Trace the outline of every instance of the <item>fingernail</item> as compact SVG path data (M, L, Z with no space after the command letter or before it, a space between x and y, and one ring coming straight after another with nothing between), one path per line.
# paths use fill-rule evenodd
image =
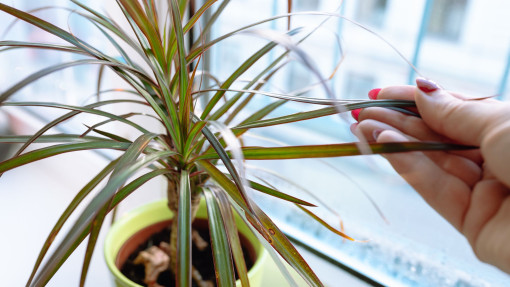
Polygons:
M358 123L353 123L352 125L351 123L350 129L351 133L355 134L355 130L358 125Z
M384 130L378 129L376 131L375 129L372 133L373 139L377 141L377 139L379 136L383 131Z
M373 89L368 92L368 97L373 100L377 99L377 97L379 93L382 90L379 88L375 89Z
M359 115L361 111L361 109L354 109L356 110L352 110L351 113L352 117L357 121L358 121Z
M431 93L441 88L434 82L424 78L417 78L416 81L417 86L422 92L427 93Z

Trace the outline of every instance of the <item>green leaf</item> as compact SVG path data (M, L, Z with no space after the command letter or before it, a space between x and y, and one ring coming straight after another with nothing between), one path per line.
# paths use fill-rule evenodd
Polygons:
M306 281L309 286L323 286L320 280L292 244L288 239L262 210L258 206L254 205L254 209L259 220L267 231L266 236L269 235L269 238L265 237L271 245L301 276ZM256 224L251 223L256 229Z
M243 152L245 160L266 160L289 159L314 158L338 157L345 156L366 155L358 147L359 143L344 143L340 144L318 145L278 147L243 147ZM417 151L430 151L453 150L464 150L475 149L476 147L434 142L393 142L391 143L368 143L366 144L371 150L373 154L391 153ZM198 157L201 159L217 159L218 155L211 152Z
M90 229L89 237L86 250L81 272L79 286L84 287L89 268L92 257L101 228L105 218L109 210L109 203L104 205L104 207L100 209L94 220L92 221Z
M145 54L138 44L137 46L135 41L129 37L128 33L122 30L122 28L117 24L113 22L113 20L108 18L102 14L79 2L75 0L70 1L74 3L86 11L98 18L96 18L80 13L79 14L86 18L90 21L99 25L112 32L126 43L141 56L143 60L147 62L150 66L150 62L147 58ZM126 62L131 64L133 67L137 67L131 63L130 59L127 55L124 55Z
M191 226L191 191L189 177L189 172L185 170L181 170L181 174L179 191L178 216L177 214L178 226L178 234L177 247L178 251L177 266L177 275L176 273L177 281L176 286L185 287L191 286Z
M288 195L277 190L258 183L253 181L249 181L251 187L254 189L264 193L281 199L284 200L295 203L298 205L303 205L307 206L316 207L317 206L313 204L295 197Z
M192 146L196 140L201 134L202 129L205 127L206 123L205 121L199 121L195 123L194 122L193 126L188 135L188 138L185 144L184 149L185 153L183 157L186 160L193 151Z
M266 121L261 119L263 118L276 109L286 103L286 101L284 100L280 100L270 104L255 112L236 127L232 128L236 136L239 136L246 132L250 128L250 123L255 124L255 125L261 122L265 122Z
M156 29L156 27L152 25L149 17L145 13L143 9L138 1L128 0L119 0L118 3L120 3L127 13L124 14L135 22L137 26L145 36L151 48L150 49L151 53L153 53L159 64L159 67L166 67L166 63L164 51L159 33Z
M131 161L131 159L136 159L154 137L155 135L150 134L140 136L129 148L119 160L113 173L110 179L106 185L92 200L86 207L62 241L57 247L54 252L43 266L41 270L35 278L33 285L38 286L45 284L51 278L58 268L62 260L81 237L84 232L87 232L86 227L90 228L92 222L96 217L101 209L110 202L116 192L132 175L153 162L173 154L173 152L163 151L150 154L137 161Z
M153 82L150 78L139 71L131 67L124 64L101 60L91 59L83 59L52 66L41 70L37 72L32 74L24 79L5 91L0 95L0 105L4 102L16 92L37 80L45 76L60 70L71 67L79 65L98 64L105 65L113 67L117 67L133 73L148 82Z
M254 64L259 61L259 59L276 46L273 42L265 46L245 61L236 71L231 74L228 78L221 86L207 104L202 113L201 119L203 120L206 119L209 114L223 96L227 90L234 82L238 78L247 70Z
M24 106L45 107L49 107L69 110L83 112L91 114L95 114L98 115L117 120L118 121L129 125L137 129L143 133L150 133L146 129L139 125L122 117L106 112L98 110L85 107L74 106L56 103L44 102L5 102L0 105L7 106ZM128 100L122 100L122 102L128 102ZM131 102L137 102L136 100Z
M56 26L50 23L32 15L23 11L14 8L4 4L0 2L0 10L12 15L17 18L24 21L34 25L64 40L85 51L91 55L95 57L102 58L102 54L97 50L75 36Z
M28 152L13 158L0 162L0 174L17 167L46 158L64 153L78 151L82 150L99 149L108 149L125 150L129 147L130 143L124 143L112 141L94 141L81 143L77 143L57 145L52 146L43 148Z
M229 195L243 210L249 222L280 254L288 263L296 269L300 275L304 277L311 286L322 286L320 281L294 247L290 242L270 219L258 208L256 204L252 205L258 219L264 227L263 231L257 223L257 220L244 203L236 187L228 177L227 177L213 165L206 161L200 159L197 163L203 170L207 172L216 183L229 194Z
M26 285L29 287L45 255L49 249L55 238L61 229L64 224L76 208L91 191L111 172L118 161L118 159L110 163L102 170L90 181L78 192L71 202L66 208L54 226L44 243L39 253L38 257L34 266L31 274Z
M178 4L176 0L169 0L171 7L171 13L172 17L173 27L177 41L178 59L179 86L180 89L179 104L180 119L184 127L184 131L182 131L187 133L187 129L189 124L190 117L191 99L191 94L188 93L188 85L189 81L188 76L188 69L187 65L185 48L184 43L184 37L183 33L182 26Z
M33 143L76 143L81 142L100 141L104 141L105 139L100 137L96 137L88 136L84 137L80 135L74 134L56 134L52 135L46 135L38 137ZM30 140L33 137L30 135L0 135L0 143L24 143Z
M130 143L132 142L127 139L111 133L99 130L94 128L93 131L97 133L113 140L116 141Z
M254 93L251 93L233 110L225 121L225 125L229 125L234 118L245 108L255 95ZM254 89L257 90L261 89L276 73L280 68L285 65L281 65L274 69L262 79L262 82L256 85ZM265 74L269 71L278 63L279 59L277 59L263 71L259 74L261 78L261 76ZM260 79L259 76L257 76L244 87L244 89L248 89ZM232 98L228 100L229 102L234 100L237 101L236 96L241 97L242 93L238 93ZM221 108L210 117L214 119L220 118L216 115L221 109Z
M195 42L192 47L194 47L199 43L200 43L201 39L205 39L206 37L205 35L208 33L212 26L216 21L221 14L229 3L231 1L229 0L223 0L219 6L216 9L213 14L209 18L205 25L201 30L201 32L199 36ZM200 50L200 48L198 49L194 49L196 50Z
M342 232L334 228L326 222L316 215L308 210L309 209L304 208L301 206L296 204L296 206L306 213L316 221L318 222L329 230L336 234L341 236L342 237L351 241L356 241L356 240Z
M210 99L203 112L201 118L202 120L206 119L209 114L215 106L219 100L223 97L226 91L234 82L238 78L245 72L254 64L260 60L260 58L273 49L277 45L274 43L269 43L262 48L245 61L241 66L237 68L237 70L233 72L217 91L214 96Z
M161 175L167 175L172 173L172 171L165 169L158 169L150 172L141 176L134 180L124 187L117 192L114 197L110 206L110 211L129 195L136 190L145 183L154 178Z
M242 129L257 128L277 125L300 121L312 119L331 115L339 113L339 108L330 107L319 109L305 112L301 112L265 120L247 120L232 129ZM415 107L414 101L392 100L378 100L366 101L360 100L362 101L345 104L340 105L347 111L364 108L375 107L397 108L398 107Z
M30 139L25 142L23 146L19 148L16 154L17 155L21 154L29 145L35 141L42 135L53 127L77 115L82 112L81 110L79 111L72 111L61 116L45 125L35 133L34 133ZM91 109L106 105L120 103L131 103L144 104L144 102L128 100L112 100L108 101L104 101L98 102L85 106L84 108Z
M120 190L116 193L109 210L109 212L118 204L134 191L142 185L151 179L157 176L171 173L171 171L165 170L159 169L161 170L156 170L141 176L131 182L126 186ZM56 270L60 268L60 267L66 260L74 251L90 232L91 225L90 223L81 235L78 238L75 242L69 249L64 256L58 263L56 266ZM38 264L34 269L34 272L30 278L30 281L25 285L29 286L37 268L38 268ZM39 259L42 261L43 256Z
M67 52L81 54L89 56L90 55L81 49L71 46L67 46L51 44L43 43L19 42L21 41L0 41L0 47L8 47L0 50L1 52L17 48L29 48L46 49Z
M306 201L294 197L281 192L273 188L268 187L259 183L249 180L248 181L250 187L254 189L269 195L294 203L307 206L315 207L317 206ZM224 175L231 179L231 177L228 173Z
M115 121L114 119L110 119L103 121L88 127L87 131L86 131L81 135L82 137L85 136L93 130L101 126ZM152 118L160 122L161 122L160 119L153 115L146 114L142 113L126 113L128 114L118 115L121 117L126 119L135 116L144 116Z
M248 208L241 195L233 182L222 172L219 169L209 162L204 160L197 161L197 165L203 170L223 189L228 193L231 198L235 201L237 205L241 206L243 209L248 210Z
M235 286L235 279L230 247L225 224L223 222L221 211L219 205L211 191L208 189L204 189L203 192L206 200L208 217L210 234L211 238L216 278L218 286Z
M211 145L216 152L216 154L223 163L225 167L231 176L234 182L238 189L243 201L250 211L251 210L249 200L243 187L242 180L239 175L228 154L219 141L211 131L205 125L201 132L207 140Z
M223 190L219 188L214 188L210 190L214 193L213 194L218 201L218 205L220 209L223 220L230 244L230 247L236 268L239 279L243 287L249 287L250 285L248 277L248 273L244 256L239 237L239 233L236 224L232 210L232 206Z

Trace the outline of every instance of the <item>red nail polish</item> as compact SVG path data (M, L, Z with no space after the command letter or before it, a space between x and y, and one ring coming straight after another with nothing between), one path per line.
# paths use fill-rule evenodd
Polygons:
M368 92L368 97L373 100L377 99L377 97L379 93L382 90L379 88L375 89L373 89Z
M425 93L430 93L435 91L439 89L440 88L435 82L428 80L424 78L417 78L416 81L417 87L422 91Z
M352 117L357 121L358 121L359 114L361 111L361 109L354 109L356 110L352 110L351 113Z

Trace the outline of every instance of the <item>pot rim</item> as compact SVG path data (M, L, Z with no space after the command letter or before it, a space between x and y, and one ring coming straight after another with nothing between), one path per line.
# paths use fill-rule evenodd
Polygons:
M116 258L120 249L125 243L129 239L137 232L144 228L156 223L167 220L173 217L172 212L167 207L167 199L157 201L143 205L134 209L121 217L111 227L107 234L104 245L104 255L107 266L115 278L130 286L137 287L141 287L141 285L135 283L122 274L115 264ZM248 271L248 277L262 271L263 267L263 263L267 258L268 255L262 244L258 240L256 236L250 233L246 235L246 231L241 229L250 229L248 228L237 227L254 247L256 258L254 264ZM199 210L206 210L205 201L201 199ZM155 211L160 211L155 213L151 217L141 220L140 218ZM136 227L132 227L132 222L135 222ZM197 217L201 212L198 212Z

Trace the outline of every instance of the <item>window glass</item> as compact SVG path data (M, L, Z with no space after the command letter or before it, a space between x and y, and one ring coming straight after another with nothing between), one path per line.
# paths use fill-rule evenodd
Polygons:
M368 0L366 1L358 1L357 4L358 5L356 13L356 20L364 24L369 24L369 25L378 27L384 24L385 14L388 0Z
M390 166L379 157L368 156L363 158L346 158L258 163L249 162L251 177L261 178L287 193L304 198L322 207L315 212L327 221L354 237L369 242L347 242L318 225L297 209L263 196L258 199L273 218L291 235L385 285L426 286L510 286L509 276L478 261L462 236L425 204L421 198L391 170ZM494 95L499 87L509 48L510 28L504 12L510 10L510 1L471 0L470 5L477 5L479 13L466 14L467 0L435 0L427 34L456 39L464 32L469 41L458 47L446 47L431 41L424 41L419 71L442 84L447 88L480 96ZM325 79L332 76L329 82L340 99L363 99L371 88L407 84L409 66L390 46L372 34L348 22L331 19L303 44ZM382 38L390 42L406 57L412 55L423 9L416 1L394 0L364 0L360 1L343 1L345 16L377 28ZM246 143L256 145L307 144L356 141L347 123L337 115L284 126L259 130L257 136L248 139ZM96 66L84 66L54 74L23 90L17 97L21 99L35 91L53 91L45 99L82 105L95 91ZM78 58L74 55L21 49L0 54L0 60L8 69L0 69L0 85L5 87L42 68ZM260 0L256 1L231 1L224 16L233 16L219 21L212 32L213 39L237 28L270 16L271 7L277 6L275 14L286 14L286 1ZM211 62L216 76L223 80L247 58L268 42L242 34L224 41L211 51ZM264 86L264 90L272 92L292 91L315 84L319 80L300 63L293 61ZM106 41L78 16L53 10L37 12L64 28L69 26L76 35L94 41L103 49ZM44 32L25 24L16 23L4 39L30 39L57 42ZM279 47L243 76L242 80L250 79L285 50ZM313 10L334 2L301 0L294 1L296 11ZM273 117L311 109L306 105L291 103L283 106L268 117ZM310 16L293 19L294 27L303 25L298 19L306 19L311 27L325 18ZM39 1L14 1L23 10L39 7ZM311 97L325 97L323 90L319 86L305 95ZM70 6L69 1L49 0L44 5ZM252 102L266 103L274 99L257 95ZM9 25L12 19L2 15L0 23L3 28ZM337 39L342 41L341 54L337 45ZM268 24L254 28L269 29ZM318 202L316 197L323 198L326 202ZM86 1L99 5L101 1ZM282 18L277 24L286 24ZM277 28L287 25L273 25Z
M293 0L293 5L295 5L293 10L296 11L308 11L317 10L319 7L320 0L295 0L294 2Z
M260 179L285 192L315 203L321 207L313 210L329 223L356 238L367 242L349 242L323 228L297 209L265 196L258 198L267 212L293 237L317 249L386 286L510 286L510 279L508 275L478 260L465 239L451 226L428 206L416 192L393 172L390 166L380 157L369 156L361 158L339 158L323 160L292 160L280 162L248 162L250 173L254 180ZM341 63L329 83L334 90L336 97L344 99L366 99L369 90L386 86L408 84L410 66L401 56L412 58L426 1L375 1L344 1L340 10L333 6L326 11L336 11L368 27L377 28L378 35L393 45L392 47L373 34L347 21L330 20L320 28L316 34L300 46L314 61L324 78L330 78L337 63ZM492 95L497 92L505 67L509 45L510 29L500 4L472 0L471 14L466 13L467 1L437 1L442 8L453 10L429 19L432 27L452 26L444 34L454 38L462 36L469 40L454 46L430 37L423 41L418 67L420 73L439 82L446 88L477 96ZM348 131L352 120L347 123L338 115L271 128L257 129L257 137L246 139L246 145L274 145L349 142L358 140ZM262 90L274 92L292 91L299 87L317 84L317 78L293 57L292 61L282 73L290 77L279 77L279 73ZM311 107L297 103L289 103L274 111L268 118L300 112ZM220 72L234 69L241 63L213 58L211 64ZM315 27L321 21L313 17L293 18L293 26ZM318 86L305 96L320 98L325 96L324 91ZM217 29L223 31L233 30L232 22L219 22ZM276 14L285 14L287 6L278 1ZM261 7L273 7L273 0L259 1ZM246 38L246 49L256 50L252 41ZM277 49L268 59L268 63L282 53ZM335 35L341 39L341 51L337 47ZM239 18L237 27L249 23ZM286 25L274 25L283 33ZM432 28L428 28L428 35L433 35ZM319 203L315 197L326 199ZM270 99L258 96L261 101ZM510 9L510 1L504 7ZM231 13L243 13L233 9Z
M466 12L467 0L434 0L432 7L431 16L427 31L429 35L438 37L453 41L458 40L461 34L464 25L463 24Z

